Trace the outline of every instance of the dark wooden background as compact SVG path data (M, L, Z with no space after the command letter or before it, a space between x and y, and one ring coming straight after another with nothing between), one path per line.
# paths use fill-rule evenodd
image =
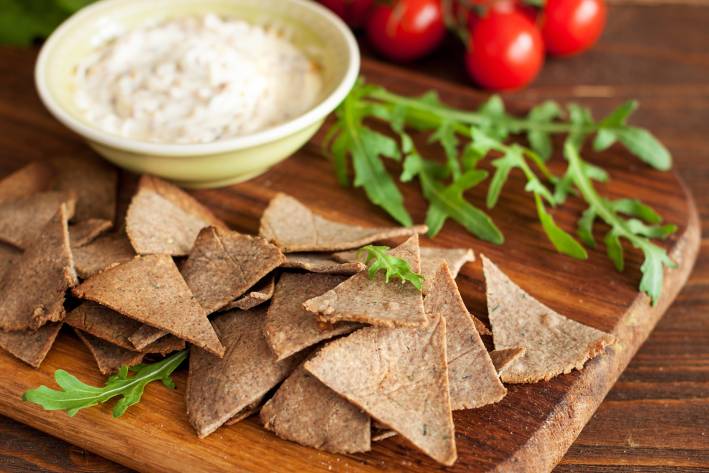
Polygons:
M702 221L702 248L695 270L684 290L648 339L555 471L622 472L709 471L709 142L709 0L612 0L607 30L596 48L580 57L563 60L549 60L535 85L508 98L525 107L548 97L562 101L577 101L589 104L598 115L607 112L614 104L635 97L642 103L635 122L652 129L673 152L678 170L694 193ZM125 468L6 418L0 416L0 472L125 472ZM29 122L28 111L6 106L19 94L36 103L32 74L35 51L0 47L0 135L4 124ZM452 39L433 56L408 67L445 80L468 83L461 58L463 49ZM0 136L0 154L7 156L32 146L20 137Z

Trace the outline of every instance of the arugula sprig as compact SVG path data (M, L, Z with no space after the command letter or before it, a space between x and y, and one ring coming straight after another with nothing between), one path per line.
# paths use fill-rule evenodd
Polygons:
M558 252L584 260L588 255L582 243L594 247L593 224L599 218L611 228L604 239L608 254L619 271L623 269L622 240L626 240L645 254L640 290L649 294L654 304L660 295L663 268L674 266L665 250L649 241L654 238L664 238L677 230L675 225L660 225L660 217L645 204L631 198L608 201L597 195L592 181L606 182L610 177L603 169L582 159L579 151L586 140L592 136L594 150L602 151L619 142L643 162L658 170L668 170L673 161L666 148L646 130L628 125L628 119L638 106L634 100L624 103L602 120L596 121L588 108L573 104L563 107L551 101L538 104L524 118L509 114L499 96L493 96L474 111L457 109L444 104L433 91L418 97L402 96L360 80L348 97L337 110L337 120L328 134L335 172L341 185L349 185L348 173L350 161L354 170L355 186L363 187L371 201L381 207L401 224L410 225L411 219L394 179L383 163L382 156L401 162L403 168L398 180L404 182L417 181L428 204L426 219L430 236L434 237L450 217L480 239L500 244L505 238L488 214L465 198L466 192L488 180L488 171L477 168L484 160L491 160L493 172L488 185L486 207L493 210L512 171L520 171L527 180L525 190L530 193L543 231ZM569 196L582 198L589 207L579 220L578 239L555 223L552 209L564 204ZM565 152L569 164L565 173L555 176L545 163L553 154L553 135L566 135L566 144L577 151L572 160ZM439 144L443 149L445 161L426 159L416 148L410 131L427 134L429 143ZM387 123L397 140L370 127L371 120ZM528 146L508 141L517 134L527 138Z
M394 256L389 253L390 247L386 246L368 245L358 250L358 255L365 257L365 262L368 266L368 276L372 280L380 270L385 270L385 282L389 283L391 279L396 278L400 279L404 283L409 282L421 292L424 279L422 275L414 272L407 261L401 258Z
M116 374L109 377L103 387L96 387L83 383L74 376L61 369L55 371L55 380L62 390L54 390L43 385L25 392L22 399L39 405L46 410L63 410L70 416L74 416L79 410L104 403L118 396L122 396L113 409L113 417L121 417L129 407L136 404L140 401L145 388L149 383L160 380L167 388L175 389L171 375L182 363L186 359L188 354L186 349L162 360L151 364L142 364L132 367L122 366Z

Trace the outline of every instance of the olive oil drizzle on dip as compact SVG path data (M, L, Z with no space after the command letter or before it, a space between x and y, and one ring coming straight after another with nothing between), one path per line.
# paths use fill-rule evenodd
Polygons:
M319 67L288 40L284 31L272 27L252 25L243 21L223 19L213 14L198 17L184 17L128 31L98 49L77 66L75 102L87 120L108 132L143 141L181 144L208 143L253 133L286 121L306 111L314 105L322 89L322 80Z

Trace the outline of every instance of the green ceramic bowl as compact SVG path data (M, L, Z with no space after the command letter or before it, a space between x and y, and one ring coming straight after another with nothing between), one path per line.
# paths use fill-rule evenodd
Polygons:
M312 0L104 0L82 10L63 23L46 42L36 63L35 80L41 99L53 115L65 125L82 136L96 151L115 164L133 172L153 174L173 181L185 187L217 187L242 181L260 174L295 152L317 131L324 119L344 98L355 83L359 70L359 53L355 39L345 24L336 16ZM80 60L110 38L148 22L182 16L203 14L211 11L224 17L241 19L256 24L275 24L287 26L293 32L292 41L323 68L324 87L318 103L299 117L256 133L207 144L163 144L134 140L103 131L85 119L74 103L74 71Z

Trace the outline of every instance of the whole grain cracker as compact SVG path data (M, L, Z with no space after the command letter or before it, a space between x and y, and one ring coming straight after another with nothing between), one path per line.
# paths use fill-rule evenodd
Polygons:
M203 227L213 226L227 231L227 226L194 198L177 187L155 177L144 175L139 182L138 189L131 202L126 215L126 233L137 254L166 254L174 256L183 256L189 254L194 242Z
M45 162L31 162L23 167L0 180L0 202L5 202L31 196L35 194L49 190L53 176L52 170Z
M0 331L0 347L15 357L35 368L39 368L41 364L49 352L62 326L61 322L48 323L35 331L20 331L6 332Z
M453 410L470 409L476 408L499 401L505 396L506 390L500 382L495 368L466 307L445 261L443 261L430 284L430 291L424 300L425 309L429 317L435 314L445 317L446 323L446 345L451 406Z
M212 227L208 227L201 230L187 260L182 264L181 273L198 302L209 314L222 308L242 295L284 261L284 256L278 248L260 237L255 237Z
M75 220L80 221L91 219L103 219L111 222L115 221L118 177L116 168L95 154L84 153L53 158L49 161L54 171L53 186L55 190L73 192L77 197Z
M366 264L357 261L343 262L338 262L332 259L331 255L316 253L291 253L286 255L286 259L281 267L289 269L297 269L317 273L337 274L352 275L366 269Z
M135 252L132 247L126 236L122 234L109 234L99 238L84 246L72 248L77 272L82 279L86 279L112 266L130 261L136 256Z
M372 227L368 228L331 221L313 213L310 209L294 198L285 194L279 193L270 202L261 219L260 230L260 235L277 245L285 252L325 251L329 252L354 248L376 241L426 232L428 228L424 225L411 227Z
M311 298L324 293L346 280L344 276L308 273L304 274L292 273L284 273L277 283L273 299L267 311L264 333L270 347L279 359L284 359L323 340L347 333L358 328L359 324L345 322L331 325L322 324L317 321L314 315L303 308L303 302Z
M365 452L371 449L371 434L370 417L323 384L301 366L283 382L276 393L261 409L260 417L265 428L272 431L280 437L307 446L335 453L352 453Z
M40 233L45 226L54 216L61 205L65 205L67 219L71 219L74 213L76 199L74 195L63 192L44 192L0 204L0 240L22 249L27 249L38 238Z
M363 410L379 422L397 432L423 452L444 465L452 465L456 459L455 433L451 411L446 361L446 342L445 319L435 314L424 328L399 328L393 329L377 327L364 328L328 344L316 355L305 363L305 368L327 386Z
M277 362L263 335L265 311L262 307L248 311L233 311L222 314L215 319L214 326L226 345L226 353L221 359L196 347L192 347L190 354L186 399L188 419L200 438L204 438L230 419L261 398L270 390L288 376L301 360L298 356Z
M5 297L0 307L0 330L12 331L17 330L37 329L46 323L60 321L65 317L64 304L65 291L77 282L69 241L66 207L62 204L42 229L32 245L17 259L15 265L7 271L0 282L0 293Z
M363 271L351 277L336 287L318 296L304 302L304 308L313 313L323 322L334 323L341 321L358 322L381 326L415 327L425 324L427 320L424 313L422 293L411 284L394 281L386 284L383 272L379 272L371 280L367 271ZM407 260L413 272L420 273L420 265L418 236L414 235L397 247L390 251L390 255Z
M513 282L486 257L482 255L487 291L487 302L495 349L499 350L520 347L525 348L525 352L507 367L501 374L501 381L511 383L527 383L550 379L560 374L571 372L574 368L581 369L586 361L602 353L607 345L613 342L613 336L562 316L533 298Z
M171 257L167 255L136 256L132 261L114 266L89 278L72 290L77 297L93 301L110 308L122 314L152 326L169 332L178 337L205 349L219 356L223 355L224 349L211 325L203 308L197 303Z

